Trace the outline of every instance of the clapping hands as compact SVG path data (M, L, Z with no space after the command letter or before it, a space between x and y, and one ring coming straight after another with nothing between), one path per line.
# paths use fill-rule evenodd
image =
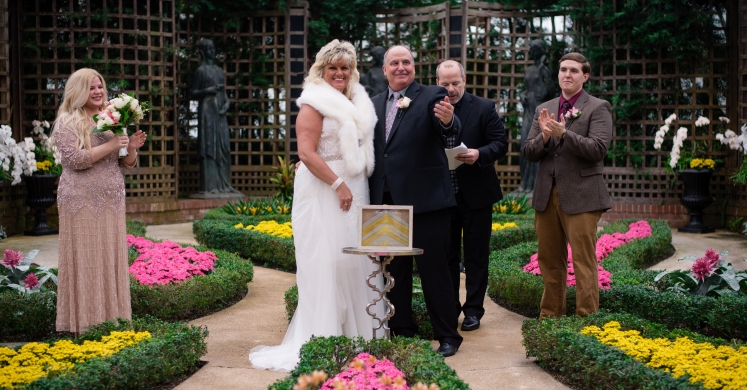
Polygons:
M138 130L129 137L129 142L127 146L128 150L129 151L133 152L142 147L147 137L147 136L142 130Z
M556 121L554 114L548 114L547 109L543 109L540 113L538 120L539 125L542 132L544 144L545 142L546 144L551 136L560 137L566 132L565 123L565 117L562 115L560 115L560 122Z

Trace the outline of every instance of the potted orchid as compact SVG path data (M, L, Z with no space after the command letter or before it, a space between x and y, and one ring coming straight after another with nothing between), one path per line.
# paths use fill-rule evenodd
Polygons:
M32 132L38 139L39 143L33 150L36 168L32 175L24 174L24 179L27 189L26 205L35 210L35 223L33 229L23 232L27 235L38 236L58 233L59 232L46 224L46 210L56 202L56 194L57 182L62 171L62 167L59 163L60 159L59 153L51 138L46 134L45 130L51 127L48 121L34 120Z
M687 146L688 134L688 127L673 125L677 119L676 113L665 119L665 124L661 126L655 135L654 148L660 150L664 143L664 136L672 129L677 127L672 142L670 156L668 162L667 170L671 172L677 172L683 184L683 194L679 201L687 208L690 219L689 223L677 230L681 232L700 233L712 233L715 229L706 225L703 219L703 210L714 201L709 192L710 180L716 166L716 161L705 156L709 151L710 141L700 141L690 138ZM710 120L700 115L694 122L694 128L704 127L710 124Z

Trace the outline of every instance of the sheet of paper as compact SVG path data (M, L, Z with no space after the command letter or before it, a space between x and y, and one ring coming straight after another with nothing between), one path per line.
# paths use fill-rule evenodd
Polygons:
M460 145L454 148L450 149L444 149L448 160L449 170L453 170L463 163L463 162L456 159L457 154L465 153L469 150L462 142Z

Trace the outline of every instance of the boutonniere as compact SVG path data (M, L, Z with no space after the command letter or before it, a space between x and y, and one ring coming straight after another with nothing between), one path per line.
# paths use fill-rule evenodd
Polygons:
M570 108L565 114L565 116L566 120L570 119L574 119L580 117L582 113L581 111L574 107Z
M411 98L404 96L402 96L397 100L396 105L399 110L398 115L402 115L404 111L408 108L411 102Z

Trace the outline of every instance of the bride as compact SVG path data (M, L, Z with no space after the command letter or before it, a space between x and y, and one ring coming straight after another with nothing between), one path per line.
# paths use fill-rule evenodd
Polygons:
M374 164L373 143L373 131L377 120L372 102L359 82L355 49L350 43L334 40L321 49L304 83L304 89L296 103L300 108L296 123L299 156L302 162L296 173L292 212L299 302L281 346L258 346L250 352L249 359L255 368L290 371L298 364L300 347L313 336L362 336L367 339L372 339L374 320L366 313L366 305L374 299L374 293L366 284L366 278L377 268L364 256L345 255L341 251L342 247L357 246L358 222L358 207L369 203L368 176L372 173ZM375 308L379 318L383 318L383 309L380 305Z

